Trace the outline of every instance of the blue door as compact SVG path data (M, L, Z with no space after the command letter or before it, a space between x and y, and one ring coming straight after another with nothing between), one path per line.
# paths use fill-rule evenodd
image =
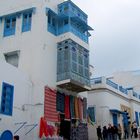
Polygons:
M113 113L112 115L113 119L113 125L116 126L118 125L118 121L117 114Z
M139 126L139 121L138 112L135 111L135 117L137 125Z
M13 140L13 136L11 132L12 131L7 130L3 132L0 138L0 140Z

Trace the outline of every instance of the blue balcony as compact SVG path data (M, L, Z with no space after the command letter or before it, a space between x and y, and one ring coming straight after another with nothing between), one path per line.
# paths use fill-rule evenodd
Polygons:
M87 23L87 18L88 18L87 14L86 14L77 6L71 1L66 1L58 5L58 14L61 16L75 17L79 18L86 23Z
M59 87L62 87L71 90L80 92L88 89L84 87L90 87L89 72L89 52L79 45L73 41L69 39L62 42L58 43L57 54L57 82ZM67 81L68 80L70 81Z
M85 42L88 43L88 39L90 35L89 30L93 30L89 25L88 27L87 20L87 15L79 8L73 3L71 1L67 1L59 5L58 6L58 14L51 10L52 9L46 8L46 11L48 15L48 31L55 35L60 35L64 33L70 32L77 36L78 37ZM79 11L79 14L75 13L72 13L75 11Z

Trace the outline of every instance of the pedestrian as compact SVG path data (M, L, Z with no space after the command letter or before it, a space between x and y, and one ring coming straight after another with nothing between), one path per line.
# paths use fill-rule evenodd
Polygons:
M102 131L103 136L103 140L107 140L108 136L108 131L105 125L103 128L103 133Z
M140 140L140 127L138 127L138 136L139 140Z
M13 140L19 140L19 136L17 135L15 135Z
M131 129L131 139L133 136L134 132L133 123L135 122L132 122Z
M97 131L98 140L102 140L102 137L101 126L98 126Z
M117 126L114 125L113 128L113 139L116 140L117 140L118 136L118 130Z
M134 133L134 137L137 138L138 134L137 136L137 126L136 121L134 121L133 126Z
M112 132L113 128L112 130L112 125L110 124L108 124L108 140L113 140L113 130Z
M128 139L129 137L128 129L128 125L124 124L124 139Z
M118 136L119 140L121 140L122 134L122 128L120 124L118 124Z

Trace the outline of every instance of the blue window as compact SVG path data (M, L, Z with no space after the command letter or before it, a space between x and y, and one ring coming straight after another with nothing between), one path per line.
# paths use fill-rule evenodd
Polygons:
M24 13L23 15L22 28L22 32L30 31L31 29L32 15L31 11L30 13Z
M6 115L12 116L13 106L13 101L14 87L13 86L6 83L3 83L2 89L1 104L0 113Z
M88 110L88 115L89 119L93 122L95 122L95 107L89 107Z
M7 36L14 35L15 34L16 22L16 17L14 16L10 17L6 17L5 19L4 30L4 34L2 35Z

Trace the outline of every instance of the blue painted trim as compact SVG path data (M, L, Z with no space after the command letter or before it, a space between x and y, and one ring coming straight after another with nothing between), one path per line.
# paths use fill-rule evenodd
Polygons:
M120 114L124 114L124 112L116 109L110 109L109 111L112 113Z

